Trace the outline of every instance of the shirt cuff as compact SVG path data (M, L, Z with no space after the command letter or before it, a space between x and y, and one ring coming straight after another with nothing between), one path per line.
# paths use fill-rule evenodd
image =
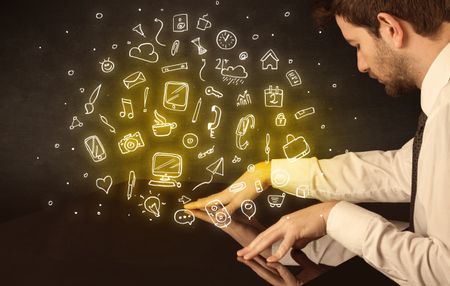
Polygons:
M329 214L327 222L327 234L349 250L360 256L363 254L363 247L367 234L367 230L371 222L380 216L376 214L358 206L344 201L341 201L332 208Z
M311 198L311 180L312 176L311 171L311 158L305 158L304 159L300 159L294 162L290 162L289 160L285 159L273 159L271 162L271 183L273 187L281 190L284 192L303 198Z

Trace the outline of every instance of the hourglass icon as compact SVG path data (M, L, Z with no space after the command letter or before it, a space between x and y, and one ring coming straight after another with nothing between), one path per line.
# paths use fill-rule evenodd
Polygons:
M198 50L198 54L201 55L205 54L207 51L207 49L203 47L200 43L200 37L198 37L191 41L191 42L197 46Z

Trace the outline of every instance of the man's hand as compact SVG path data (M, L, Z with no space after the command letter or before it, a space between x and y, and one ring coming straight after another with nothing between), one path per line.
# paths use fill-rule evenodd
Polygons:
M236 193L233 192L228 188L220 192L204 198L198 199L197 201L186 204L184 208L192 210L196 209L200 210L204 209L207 203L213 200L217 199L221 201L231 215L236 209L238 209L243 201L248 199L252 200L257 197L260 193L256 191L255 182L259 181L262 187L261 191L267 189L271 183L270 175L271 177L270 163L261 162L255 165L255 169L252 173L248 171L241 176L235 183L241 183L246 185L245 189Z
M246 247L238 251L236 255L243 257L248 260L254 257L277 241L282 240L282 241L276 253L267 259L268 262L276 262L284 256L293 245L300 249L307 245L310 241L318 239L326 234L326 224L330 210L332 209L337 202L333 201L317 204L312 206L284 216L275 224L260 234Z

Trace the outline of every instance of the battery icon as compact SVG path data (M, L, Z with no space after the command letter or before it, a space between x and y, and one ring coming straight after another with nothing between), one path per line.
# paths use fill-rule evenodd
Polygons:
M297 111L295 114L295 118L298 120L305 117L310 115L315 114L315 109L314 107L310 107L305 109Z

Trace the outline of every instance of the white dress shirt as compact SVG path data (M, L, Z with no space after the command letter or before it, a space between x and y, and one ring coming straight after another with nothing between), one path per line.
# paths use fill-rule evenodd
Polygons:
M324 201L331 200L341 200L331 211L328 218L326 244L337 244L360 256L371 265L399 284L406 285L450 285L450 82L450 43L441 52L428 71L423 82L421 92L421 107L428 118L426 124L418 164L418 176L414 218L415 232L402 231L379 215L353 204L359 202L410 202L412 167L412 140L408 141L401 149L392 151L373 151L342 154L331 159L321 160L315 158L301 159L294 162L283 159L272 161L272 176L276 170L286 170L290 176L289 184L278 189L295 195L298 186L309 186L309 197ZM336 252L343 260L349 258L348 252Z

